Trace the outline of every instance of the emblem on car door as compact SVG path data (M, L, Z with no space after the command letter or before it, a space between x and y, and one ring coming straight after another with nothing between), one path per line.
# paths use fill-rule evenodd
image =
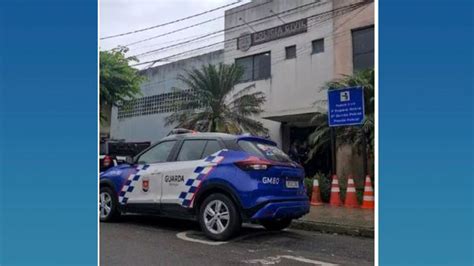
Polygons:
M145 178L142 180L142 189L144 192L148 192L149 188L149 179Z

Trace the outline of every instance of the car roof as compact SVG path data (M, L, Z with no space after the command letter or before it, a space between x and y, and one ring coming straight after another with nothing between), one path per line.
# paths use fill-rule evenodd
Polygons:
M201 138L210 139L216 139L216 138L224 140L243 140L258 141L268 143L273 145L277 145L274 141L262 137L246 135L236 135L224 133L208 132L194 132L192 133L176 134L168 136L162 139L161 141L169 140L190 139L203 139Z
M166 137L161 140L165 140L184 139L190 139L211 138L217 138L226 140L231 139L235 139L239 136L235 135L223 133L207 132L194 132L192 133L174 134Z

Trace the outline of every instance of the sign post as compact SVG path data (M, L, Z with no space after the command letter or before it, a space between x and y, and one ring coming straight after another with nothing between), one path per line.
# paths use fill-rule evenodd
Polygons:
M359 125L363 123L364 117L364 93L362 87L350 87L352 88L347 88L332 90L328 90L328 123L330 127L344 126Z
M335 127L342 126L348 126L361 125L364 120L365 111L364 106L364 93L363 88L359 86L360 87L353 87L338 89L328 90L328 124L331 129L331 142L332 168L333 174L336 174L336 140ZM366 167L367 163L367 157L364 155L364 176L367 171ZM366 134L363 131L363 144L365 141ZM364 154L365 154L366 145L364 144Z

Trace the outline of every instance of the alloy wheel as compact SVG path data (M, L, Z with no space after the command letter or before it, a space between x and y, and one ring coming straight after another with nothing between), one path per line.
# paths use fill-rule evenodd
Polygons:
M230 215L228 206L224 202L220 200L212 200L206 207L204 213L204 222L206 227L211 233L216 234L220 234L226 230L229 225L230 221Z
M112 209L112 198L110 194L106 192L102 192L100 193L99 206L100 214L100 218L107 218L110 213Z

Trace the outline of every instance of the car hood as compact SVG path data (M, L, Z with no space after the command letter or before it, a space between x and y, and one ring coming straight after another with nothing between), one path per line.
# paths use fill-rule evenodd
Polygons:
M124 172L129 170L133 168L132 165L126 164L121 164L110 168L105 171L100 173L100 177L115 176L122 175Z

